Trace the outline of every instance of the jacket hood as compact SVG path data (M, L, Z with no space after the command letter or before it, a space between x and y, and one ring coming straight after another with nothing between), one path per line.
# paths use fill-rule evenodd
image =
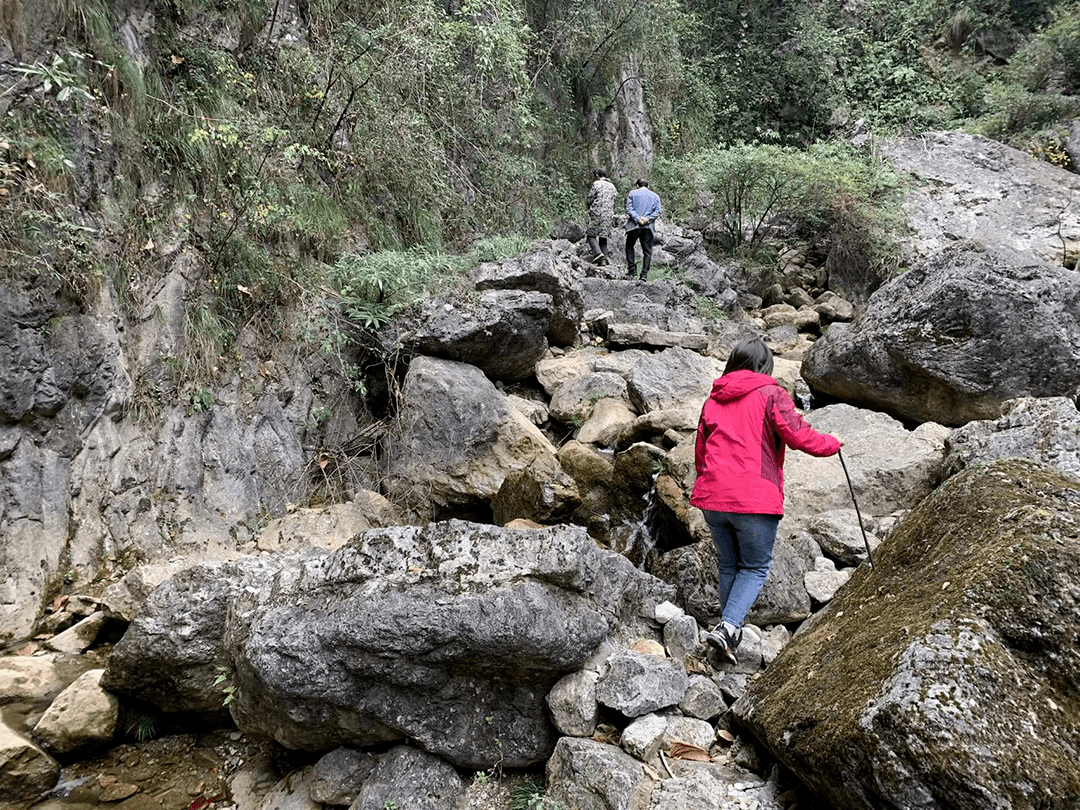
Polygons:
M717 402L722 402L734 400L762 387L778 385L776 380L771 376L746 370L740 370L722 376L714 381L710 397Z

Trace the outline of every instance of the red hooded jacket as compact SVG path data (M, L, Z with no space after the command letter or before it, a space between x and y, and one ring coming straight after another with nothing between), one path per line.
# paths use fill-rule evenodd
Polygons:
M714 380L712 393L703 406L698 428L695 456L697 476L690 501L693 506L709 511L761 514L783 514L783 465L786 445L818 457L837 454L841 445L835 437L815 431L796 410L790 395L770 376L740 369Z

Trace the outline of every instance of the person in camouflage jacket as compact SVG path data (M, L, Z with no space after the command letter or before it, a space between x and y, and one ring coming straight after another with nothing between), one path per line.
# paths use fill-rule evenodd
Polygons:
M592 261L599 265L608 265L607 250L607 234L612 226L614 218L614 202L618 191L608 178L605 169L597 167L592 172L594 179L589 190L587 199L588 217L587 240L592 253Z

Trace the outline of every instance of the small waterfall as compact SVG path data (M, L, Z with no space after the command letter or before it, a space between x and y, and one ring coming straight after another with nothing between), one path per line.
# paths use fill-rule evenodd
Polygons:
M653 478L654 484L643 496L644 507L639 520L627 522L630 528L623 548L619 551L634 563L639 569L643 569L649 554L656 546L656 536L653 530L659 506L655 488L656 474Z

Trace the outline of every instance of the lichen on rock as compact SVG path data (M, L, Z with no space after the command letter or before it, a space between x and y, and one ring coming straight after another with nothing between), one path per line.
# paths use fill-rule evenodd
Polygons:
M860 568L829 608L806 627L735 705L735 714L797 774L840 808L903 807L1035 807L1080 793L1080 746L1077 645L1080 634L1080 480L1031 461L1008 459L975 466L949 480L907 516L882 546L874 569Z

